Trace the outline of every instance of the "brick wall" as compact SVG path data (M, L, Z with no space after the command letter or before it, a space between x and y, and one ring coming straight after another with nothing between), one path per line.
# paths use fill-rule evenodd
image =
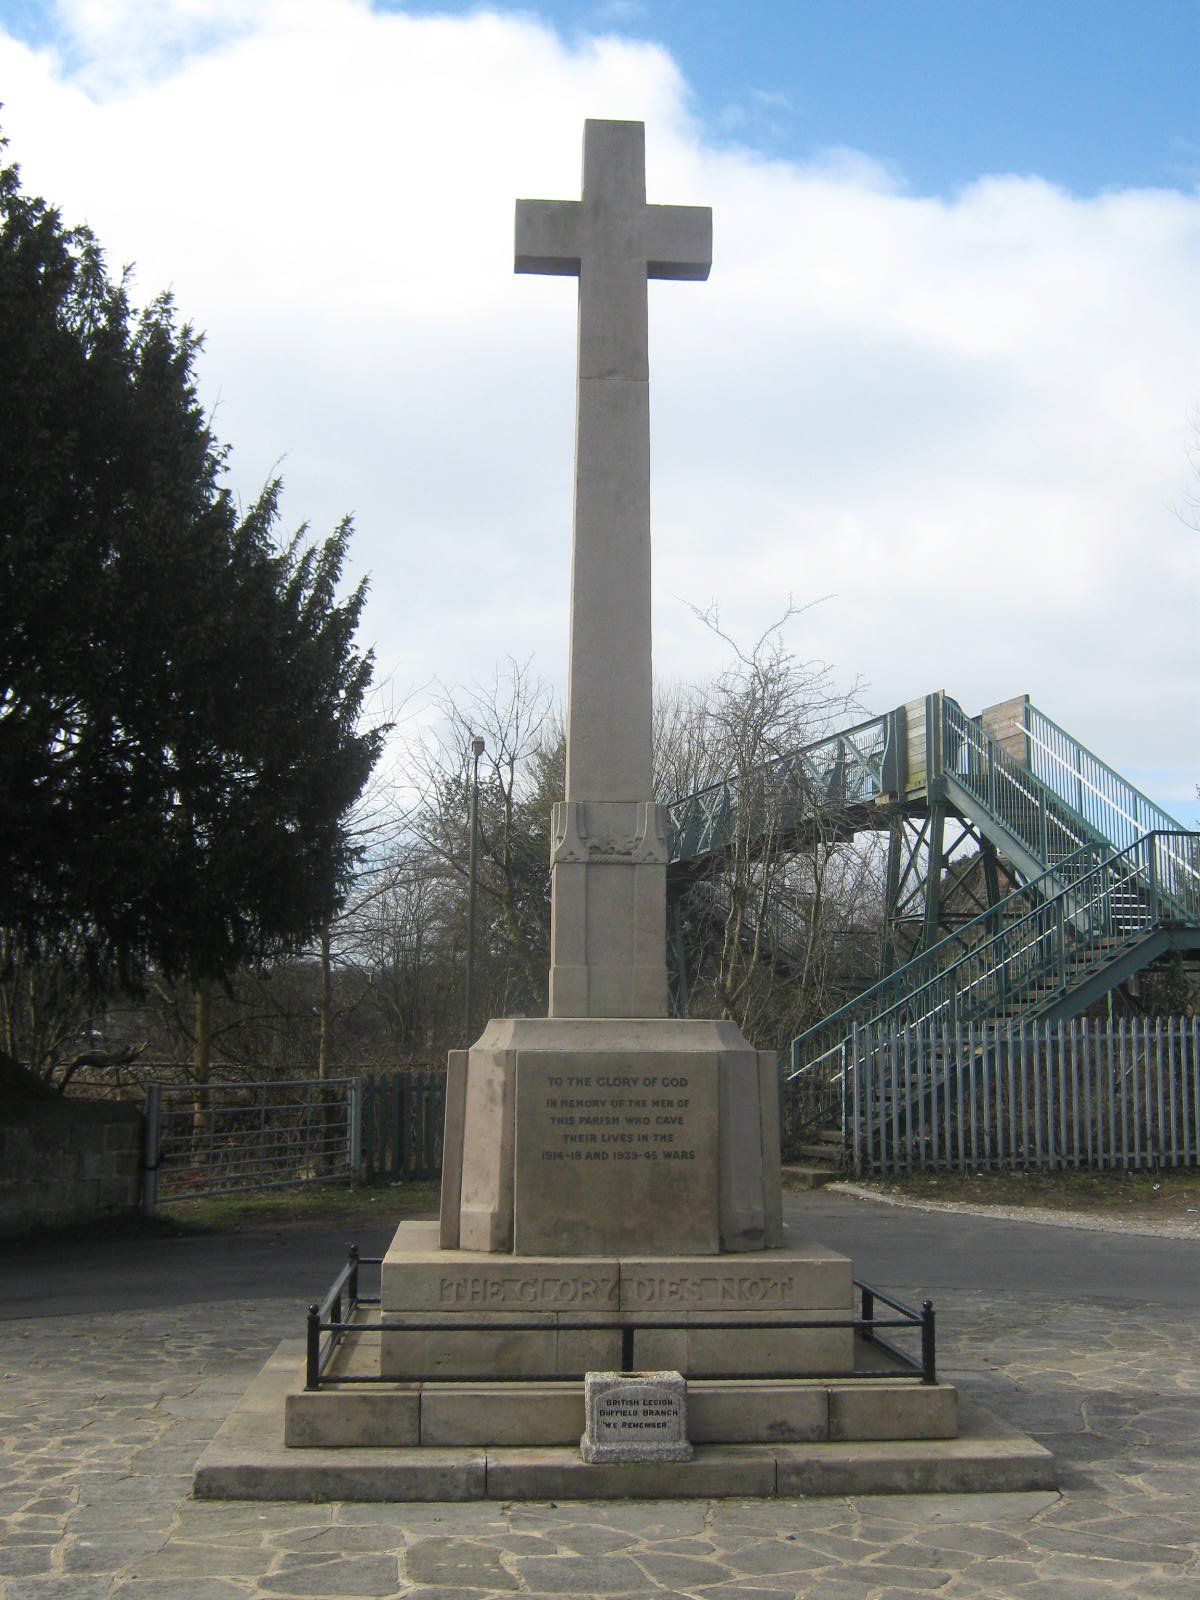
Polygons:
M22 1237L41 1228L61 1226L131 1213L140 1205L141 1115L139 1107L129 1102L0 1100L0 1238Z

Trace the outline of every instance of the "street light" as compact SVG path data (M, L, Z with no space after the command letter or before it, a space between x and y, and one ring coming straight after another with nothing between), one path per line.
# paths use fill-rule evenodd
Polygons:
M479 764L485 748L485 740L478 735L472 738L473 766L470 806L470 825L468 875L468 921L466 959L465 1002L465 1044L468 1048L472 1042L472 1027L476 915Z

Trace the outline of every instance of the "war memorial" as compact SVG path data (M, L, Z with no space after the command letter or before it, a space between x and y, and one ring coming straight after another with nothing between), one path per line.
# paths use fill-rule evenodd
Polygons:
M199 1497L429 1500L803 1494L1052 1487L1055 1473L1049 1453L960 1399L933 1371L932 1312L925 1313L925 1365L903 1365L874 1332L847 1257L783 1227L775 1056L755 1051L732 1022L669 1016L666 962L666 814L653 798L651 760L650 489L647 278L704 281L712 262L712 215L705 207L646 204L643 125L589 120L584 129L582 200L516 202L516 270L578 278L578 377L566 787L552 821L552 921L548 1016L494 1019L448 1066L440 1221L401 1223L382 1263L379 1305L365 1312L362 1336L329 1336L317 1371L300 1341L282 1345L201 1458L194 1486ZM353 1279L328 1319L337 1324L353 1293Z

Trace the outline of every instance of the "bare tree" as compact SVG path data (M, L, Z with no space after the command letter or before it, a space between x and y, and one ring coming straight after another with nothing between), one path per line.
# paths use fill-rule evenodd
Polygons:
M477 956L480 1001L491 1011L545 1012L549 941L549 835L551 806L563 794L563 728L549 688L532 674L529 664L509 658L488 684L441 694L439 729L411 752L410 774L420 794L413 818L413 833L450 881L458 881L463 919L460 948L465 960L465 918L474 738L484 739L479 788L478 888L480 905Z
M524 663L507 661L488 684L440 694L438 726L400 746L391 780L381 780L358 813L361 864L342 911L311 953L257 973L246 973L212 997L209 1031L216 1072L335 1071L335 1064L437 1063L463 1039L472 740L481 736L476 975L477 1015L543 1014L548 964L550 811L563 792L564 737L554 698ZM798 657L787 640L800 611L792 607L747 648L737 645L712 612L701 617L729 649L729 667L709 684L660 686L656 701L656 793L665 802L705 789L724 804L721 840L674 899L683 933L692 1013L732 1016L756 1044L778 1048L872 977L866 945L878 918L880 867L875 836L855 836L853 814L839 804L836 766L825 774L820 794L793 752L828 733L854 710L857 687L837 692L827 666ZM195 1082L191 994L164 987L151 1032Z
M109 1037L107 1006L90 994L78 971L68 962L58 959L33 960L0 930L0 1052L24 1064L27 1070L61 1094L82 1070L98 1071L128 1065L140 1054L144 1044Z
M722 628L716 610L696 614L728 646L732 662L710 685L665 696L659 768L664 798L707 785L709 814L720 819L711 835L713 844L678 908L690 978L690 1009L731 1017L756 1044L780 1048L813 1017L823 1014L856 953L855 922L862 922L877 875L871 864L876 852L857 843L835 770L816 792L810 771L794 754L826 735L857 706L858 684L839 692L827 664L797 657L786 637L801 610L790 603L782 616L745 648Z

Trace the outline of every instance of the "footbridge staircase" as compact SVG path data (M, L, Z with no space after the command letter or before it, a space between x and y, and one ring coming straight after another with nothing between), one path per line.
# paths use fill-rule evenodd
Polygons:
M798 847L815 830L888 830L882 977L792 1042L788 1072L816 1121L837 1119L853 1069L856 1029L1070 1018L1174 950L1193 958L1200 949L1200 841L1022 696L971 716L940 691L792 753L772 766L770 785L718 784L671 806L673 848L669 880L677 898L690 884L707 884L712 916L720 916L720 865L730 851ZM765 942L774 954L805 937L797 919L779 915L780 936ZM678 988L686 1007L686 974Z

